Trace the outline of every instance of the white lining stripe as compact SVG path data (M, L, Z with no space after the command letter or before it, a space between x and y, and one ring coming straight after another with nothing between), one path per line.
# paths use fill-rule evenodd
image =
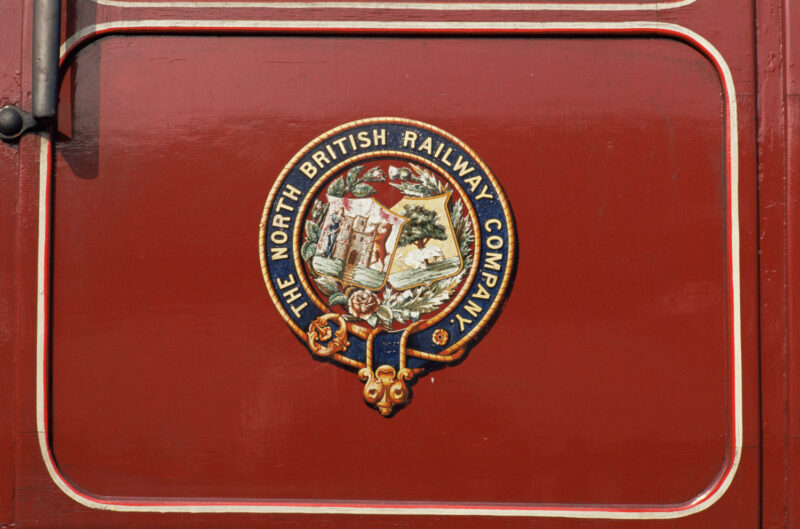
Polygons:
M213 1L203 2L185 1L153 2L129 0L91 0L99 5L128 8L264 8L287 9L369 9L392 10L421 10L444 11L468 10L475 11L546 11L558 10L567 11L631 11L652 10L656 11L679 8L693 3L697 0L678 0L659 2L618 3L546 3L512 2L504 3L470 2L449 3L437 2L399 2L395 3L359 1L343 2L339 1L329 2L320 1L302 2L275 2Z
M733 460L721 482L715 482L707 490L717 489L710 495L702 494L682 505L657 507L578 506L573 508L505 506L501 505L483 507L448 504L381 506L321 505L310 505L317 501L307 501L302 504L283 502L276 504L233 502L167 502L150 504L103 501L75 491L61 476L52 459L46 437L45 379L46 329L46 253L48 205L47 201L49 136L42 133L40 146L37 311L37 393L36 397L38 438L43 459L50 477L65 494L82 505L96 509L130 512L245 513L293 513L395 515L456 515L630 519L666 519L684 517L707 509L723 495L731 484L741 459L743 430L742 415L741 333L738 172L738 122L735 89L730 69L719 52L703 37L681 26L654 22L596 23L474 22L396 22L342 21L255 21L139 20L104 23L84 28L69 38L61 48L62 58L82 39L95 33L119 29L142 28L153 29L190 28L316 29L475 30L519 30L523 31L574 30L632 30L675 33L692 40L716 61L726 88L728 115L730 203L731 305L732 310L734 435Z

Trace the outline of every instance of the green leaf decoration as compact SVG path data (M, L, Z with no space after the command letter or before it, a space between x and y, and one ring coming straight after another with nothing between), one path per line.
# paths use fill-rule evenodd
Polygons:
M310 261L314 256L316 252L316 242L306 241L301 248L301 252L302 258L306 261Z
M375 314L380 322L386 326L391 327L393 320L393 313L391 309L384 305L381 305L378 309Z
M355 166L348 170L347 177L346 186L347 190L353 190L354 186L358 180L358 177L363 169L363 166Z
M384 305L391 309L397 319L398 314L402 320L417 320L421 314L432 312L437 309L451 297L451 291L465 276L467 270L463 270L459 275L434 282L430 287L422 286L394 293L384 300Z
M312 210L312 220L319 225L327 212L328 204L324 203L317 199L314 203Z
M386 179L386 175L380 167L373 167L368 170L360 180L362 182L384 182Z
M474 235L470 218L464 212L464 205L460 197L452 206L450 211L452 223L455 235L464 264L464 269L468 269L472 263L472 248L471 246L474 241Z
M366 318L365 319L365 320L370 326L375 327L377 324L378 318L377 316L374 312L373 314Z
M325 295L330 296L336 293L340 293L339 287L336 281L330 278L324 276L320 276L315 279L316 284Z
M329 297L328 301L329 305L342 305L346 306L348 301L347 297L341 293L334 293Z
M413 178L412 172L406 167L400 167L390 166L388 173L390 180L408 180Z
M404 182L399 184L395 183L390 183L390 185L400 190L405 196L414 197L418 197L422 198L432 196L429 189L417 184L406 182Z
M410 167L413 169L416 174L416 177L423 179L428 173L429 175L428 171L423 168L422 167L412 163L409 163Z
M321 234L321 229L318 224L312 221L307 220L305 224L305 230L307 241L314 243L318 241Z
M329 185L327 192L328 195L340 198L344 196L347 191L344 178L340 176Z
M357 183L353 189L352 192L355 197L361 198L370 196L376 193L376 191L373 187L368 184L362 183Z
M398 183L390 182L390 185L400 190L405 196L416 197L429 197L452 192L450 185L440 181L429 171L423 167L413 164L408 164L415 170L413 172L407 168L398 168L391 166L389 169L389 176L390 180L394 180L398 179L402 181Z

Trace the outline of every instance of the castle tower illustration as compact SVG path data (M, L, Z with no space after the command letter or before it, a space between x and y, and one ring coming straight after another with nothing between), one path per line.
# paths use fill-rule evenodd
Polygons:
M342 260L346 267L352 267L356 265L368 267L372 251L375 234L374 230L370 232L368 230L368 219L364 216L358 215L353 217L349 216L345 216L334 248L333 258Z
M310 263L315 273L337 279L343 283L375 290L383 288L401 229L407 219L392 212L374 199L360 198L353 199L328 196L329 209L321 225L321 232L317 242L316 251Z

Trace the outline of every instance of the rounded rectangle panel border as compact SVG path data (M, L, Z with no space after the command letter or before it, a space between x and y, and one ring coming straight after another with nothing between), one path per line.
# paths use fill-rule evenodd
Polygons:
M449 11L601 11L611 12L656 11L680 8L694 3L698 0L672 0L661 2L580 2L572 3L540 2L384 2L358 1L325 1L303 2L281 1L218 1L214 0L202 1L168 1L160 2L143 0L91 0L96 4L109 7L158 9L163 8L200 9L231 9L235 8L262 9L369 9L392 10Z
M93 509L127 512L243 513L398 515L597 518L602 519L667 519L684 517L706 509L719 500L732 483L741 459L743 432L742 405L742 361L741 314L738 137L736 95L731 71L719 51L700 35L680 25L648 22L597 23L473 22L428 22L304 21L133 20L98 24L84 28L67 39L61 50L61 64L82 45L103 35L147 33L271 33L375 33L490 35L628 35L657 36L676 39L690 45L707 57L717 70L724 90L725 162L725 187L728 290L730 312L727 318L730 337L729 366L730 436L726 460L714 482L702 493L679 504L638 506L479 504L400 502L329 502L313 500L290 501L120 500L96 497L73 487L60 473L48 442L48 385L50 218L52 175L52 143L48 134L42 133L40 139L37 318L37 354L36 410L39 447L49 475L62 492L80 504Z

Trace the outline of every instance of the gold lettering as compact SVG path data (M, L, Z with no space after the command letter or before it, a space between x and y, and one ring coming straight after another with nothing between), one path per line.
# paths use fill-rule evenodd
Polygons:
M481 177L480 175L476 175L465 180L465 183L469 184L471 193L472 192L474 192L480 183L481 181Z
M304 301L303 303L298 306L291 306L291 309L296 318L300 319L300 313L308 304L309 303Z
M282 195L294 201L297 201L301 193L301 191L289 184L286 184L286 188L282 193Z
M340 150L342 154L346 154L346 150L343 145L347 138L341 138L339 139L332 142L332 143L337 146Z
M288 241L288 237L286 233L282 231L273 231L270 236L270 240L271 240L273 244L279 245L284 244Z
M293 303L293 302L302 297L299 290L297 286L296 286L283 292L283 296L289 304Z
M418 150L423 151L423 150L427 152L428 154L432 154L432 139L429 137L427 137L418 148Z
M406 148L410 147L411 148L415 148L416 145L417 135L416 133L409 130L405 130L403 138L403 147Z
M290 212L294 209L292 206L285 204L283 195L282 197L281 195L276 203L276 211L278 211L285 210Z
M494 252L487 252L486 257L486 268L492 270L501 270L501 266L502 254ZM489 285L490 289L493 285ZM487 284L489 283L487 280Z
M458 159L453 167L455 171L459 171L459 176L463 177L465 176L474 170L474 167L469 166L467 159L462 162L462 158L459 154Z
M270 258L274 261L288 258L288 255L286 247L271 247L270 250L271 254Z
M502 229L502 222L497 219L491 219L487 220L484 226L486 231L490 233L494 230L489 226L493 225L497 225L498 229Z
M326 144L325 147L327 151L333 160L336 160L337 158L336 154L335 153L332 149L330 145Z
M493 288L497 283L497 278L498 280L497 275L486 272L482 272L482 276L485 281L486 281L488 288Z
M452 148L448 148L444 155L441 159L442 163L446 164L447 166L452 167L452 165L448 159L448 157L451 153L452 152Z
M273 217L272 224L273 227L278 228L289 229L289 222L292 218L282 215L277 214Z
M483 285L482 283L478 283L477 290L477 291L473 296L474 298L479 299L489 299L490 295L488 291Z
M492 195L487 193L488 186L484 185L482 190L480 194L476 196L476 200L481 200L479 199L487 198L492 199L493 197Z
M276 281L280 290L283 290L288 287L295 284L295 280L293 276L293 275L290 274L288 278L286 280L282 280L279 278L276 279Z
M504 242L501 236L495 235L491 235L486 239L486 244L489 249L496 250L502 248ZM487 262L488 260L488 253L487 255Z
M457 313L456 318L458 320L460 331L463 332L465 328L465 326L472 323L472 320L467 319L462 317L459 313L458 315Z
M473 317L477 317L480 312L482 312L482 308L472 300L470 299L468 303L465 305L464 309Z
M324 152L320 151L316 151L312 154L312 158L321 169L325 164L330 164L330 160L327 157Z
M309 179L313 179L317 173L317 169L309 162L305 162L301 165L300 169Z

